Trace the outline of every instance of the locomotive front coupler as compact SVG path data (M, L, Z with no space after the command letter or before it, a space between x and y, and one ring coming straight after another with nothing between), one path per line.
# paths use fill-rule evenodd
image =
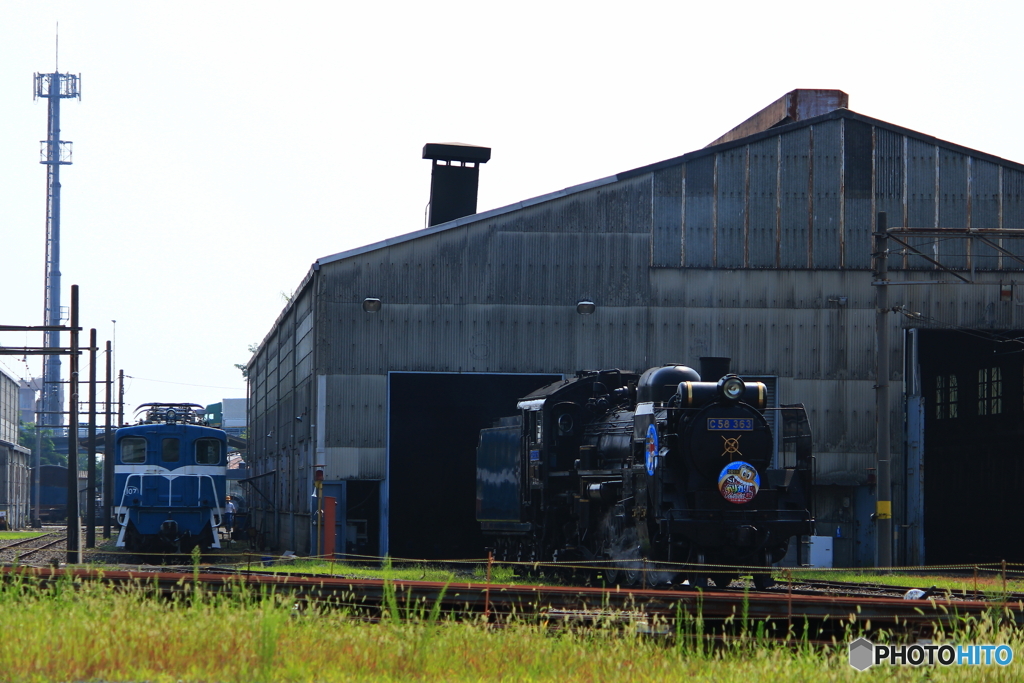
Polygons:
M168 519L161 523L160 531L160 535L173 541L177 539L178 533L178 523L173 519Z

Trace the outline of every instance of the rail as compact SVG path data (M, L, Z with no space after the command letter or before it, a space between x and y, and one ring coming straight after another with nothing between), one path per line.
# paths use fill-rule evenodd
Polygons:
M942 595L923 600L906 600L901 598L830 595L803 595L790 591L777 592L694 590L689 591L558 586L512 585L482 580L460 582L415 581L396 579L362 579L333 576L287 576L245 572L213 573L206 571L164 572L18 567L0 568L0 578L33 577L45 583L68 577L81 581L95 581L113 585L143 585L164 595L192 593L198 585L212 592L253 591L257 593L287 591L295 600L297 610L312 604L345 609L361 619L387 614L418 614L429 605L457 618L481 618L491 621L520 618L559 619L582 623L600 623L609 619L641 623L685 624L697 619L707 626L709 633L727 632L741 622L764 625L764 637L788 639L802 635L817 640L869 634L884 630L925 637L963 627L966 621L990 619L1019 626L1024 622L1024 603L1017 601L951 600Z

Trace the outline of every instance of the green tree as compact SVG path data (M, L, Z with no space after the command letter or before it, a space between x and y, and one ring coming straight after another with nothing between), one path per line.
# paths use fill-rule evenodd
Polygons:
M235 367L241 371L244 378L248 378L248 373L247 364L234 364L234 368ZM249 354L255 354L258 349L258 344L253 343L248 346Z
M44 465L54 465L67 466L67 456L63 454L57 453L51 437L53 433L48 428L42 431L42 449L40 462ZM37 446L36 441L36 427L35 423L29 423L21 422L19 432L19 445L29 449L35 452Z

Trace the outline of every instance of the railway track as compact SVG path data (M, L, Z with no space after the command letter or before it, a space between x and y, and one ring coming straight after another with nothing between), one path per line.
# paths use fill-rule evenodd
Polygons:
M771 588L759 592L749 581L738 580L723 588L711 588L706 590L737 594L763 592L769 595L777 595L781 592L796 595L816 595L827 594L836 596L905 599L912 587L866 582L860 583L820 580L778 579ZM925 599L933 597L951 601L975 600L1005 602L1024 602L1024 593L1012 592L939 589L932 587L930 591L923 582L919 589L927 592ZM205 574L237 575L240 571L249 575L278 576L280 572L258 569L253 570L242 565L220 565L213 564L202 567ZM190 565L164 566L162 571L177 572L192 572ZM687 586L677 586L671 587L662 585L651 588L674 591L695 590ZM641 591L647 588L642 586L620 587L620 590ZM552 585L572 586L577 584L555 580ZM331 578L346 578L344 574L325 575ZM142 565L124 567L146 570ZM470 578L472 574L464 571L465 578Z
M66 532L60 531L54 531L19 540L0 546L0 562L19 562L29 557L35 556L42 551L51 549L66 541Z
M19 553L19 556L21 560L31 557L36 558L37 554L54 548L58 546L63 546L66 542L66 538L58 534L58 537L43 544L37 547L27 549Z
M53 535L58 532L50 532L14 541L0 546L0 552L17 547L21 546L45 537Z
M883 597L902 597L911 589L905 586L898 586L876 583L857 583L821 580L808 581L794 580L790 581L780 580L773 590L785 590L789 587L802 594L813 592L835 592L848 595L859 595ZM1019 602L1024 601L1024 592L1004 592L997 590L986 591L961 589L936 589L931 593L935 596L955 601L959 600L998 601Z
M545 622L659 624L670 630L681 620L692 625L697 619L708 632L736 630L740 624L762 624L766 637L806 636L813 640L847 637L851 633L874 633L880 629L895 630L919 637L929 637L939 628L951 629L966 619L993 615L1019 625L1024 624L1024 601L997 602L936 597L926 600L905 600L899 597L854 596L825 593L804 594L790 587L767 591L663 590L486 584L481 582L447 583L418 581L270 575L240 571L232 573L91 570L87 568L43 568L25 566L0 568L0 577L29 576L46 583L68 575L81 582L100 581L115 585L138 585L166 596L191 593L195 582L211 592L240 590L286 592L297 604L344 608L359 618L375 619L386 613L413 615L438 606L442 613L453 617L484 619L498 623L510 618L535 619Z

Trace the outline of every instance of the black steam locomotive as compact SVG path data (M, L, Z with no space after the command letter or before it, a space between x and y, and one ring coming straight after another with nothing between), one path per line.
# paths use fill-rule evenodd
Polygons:
M810 430L802 403L777 410L784 445L795 446L788 468L782 453L776 457L776 440L767 418L767 386L729 374L728 358L702 358L702 374L680 364L649 369L641 375L615 370L578 372L577 377L548 385L519 400L520 415L504 418L481 432L477 454L477 516L487 543L499 561L564 562L598 568L609 585L688 581L694 586L727 585L743 567L764 567L783 559L792 537L814 533L810 501L812 466ZM772 580L767 572L753 574L756 586L764 587Z

